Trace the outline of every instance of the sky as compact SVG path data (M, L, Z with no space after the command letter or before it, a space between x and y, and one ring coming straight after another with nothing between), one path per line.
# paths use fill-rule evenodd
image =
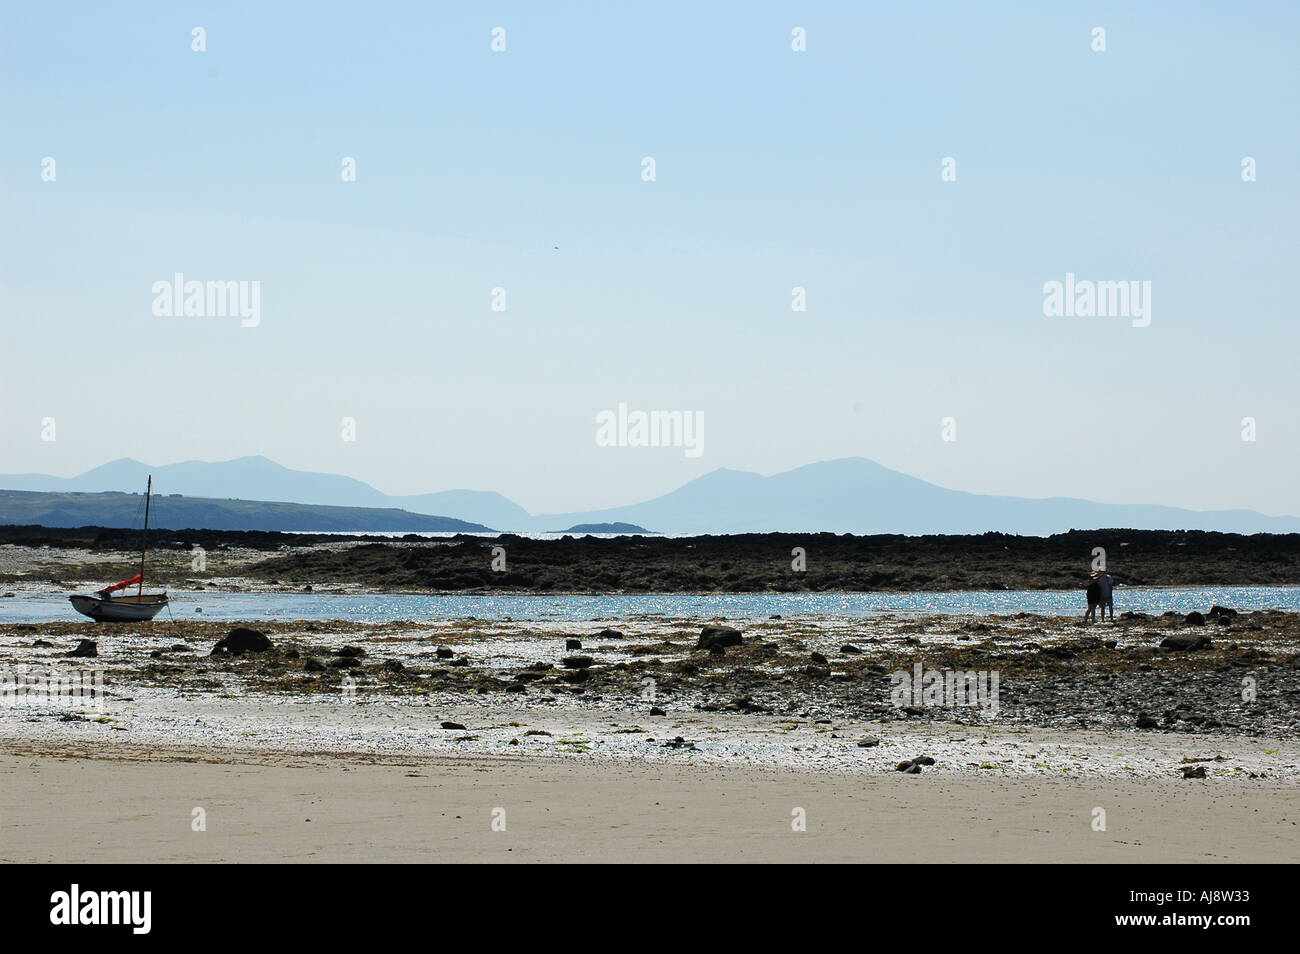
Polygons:
M4 4L0 23L0 473L75 474L121 456L157 464L261 454L292 468L349 474L394 495L463 488L498 490L535 513L601 508L652 498L720 466L771 474L820 460L859 455L944 486L977 492L1300 514L1300 392L1295 267L1300 251L1300 7L1283 3L1028 4L692 3L85 4ZM1044 315L1044 285L1075 280L1150 283L1150 319ZM619 407L689 413L702 426L700 451L598 443L597 415ZM258 324L230 316L155 315L156 282L258 281Z

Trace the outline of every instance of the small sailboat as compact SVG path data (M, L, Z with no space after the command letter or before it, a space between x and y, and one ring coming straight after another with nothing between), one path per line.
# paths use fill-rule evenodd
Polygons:
M75 610L97 622L135 622L152 620L170 601L166 593L143 594L143 589L147 544L147 538L152 479L150 474L147 487L140 572L130 578L100 590L91 595L77 594L69 598ZM134 585L137 586L137 594L114 597L113 594Z

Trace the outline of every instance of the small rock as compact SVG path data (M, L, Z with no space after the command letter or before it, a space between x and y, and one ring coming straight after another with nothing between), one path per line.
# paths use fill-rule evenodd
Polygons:
M326 666L316 659L312 658L308 658L304 665L304 670L308 672L322 672L326 670Z
M68 656L86 658L98 656L96 640L82 639L74 650L68 653Z
M650 709L650 716L665 716L666 712L662 708L655 706Z
M863 748L869 748L878 746L881 740L879 738L872 736L865 736L857 741L857 746Z
M1205 766L1201 765L1199 766L1183 766L1180 770L1184 779L1203 779L1207 777Z
M828 662L828 658L819 652L812 652L810 658L813 663L825 666Z
M1197 611L1193 611L1184 617L1184 623L1191 625L1205 625L1206 621L1204 615Z
M449 659L454 657L454 650L446 647L438 647L435 652L436 657L440 659Z
M1160 642L1160 649L1168 651L1192 651L1210 647L1212 641L1208 635L1200 634L1179 633L1167 636Z
M457 722L449 721L442 721L440 724L443 729L458 730L465 730L466 726Z
M263 652L271 648L271 642L263 633L246 627L236 627L214 645L210 655L240 655L246 652Z
M578 650L582 649L582 644L580 639L576 638L566 638L565 646L566 650Z
M1153 729L1158 727L1158 721L1153 717L1146 714L1141 714L1137 717L1136 724L1137 728L1142 729Z
M55 644L49 641L42 639L38 639L32 644L34 648L54 648Z
M625 638L623 632L611 628L601 629L601 631L595 635L597 639L621 639Z
M709 625L702 628L697 644L696 649L711 649L715 646L739 646L742 642L741 632L735 628L727 626Z
M861 654L862 650L858 647L852 644L845 644L840 649L841 653L846 655Z
M569 656L562 658L561 663L566 669L586 669L594 665L595 659L589 656Z

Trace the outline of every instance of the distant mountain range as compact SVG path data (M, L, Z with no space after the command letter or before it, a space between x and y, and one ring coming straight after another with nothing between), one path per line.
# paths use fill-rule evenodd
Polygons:
M446 517L417 514L398 509L342 507L294 503L154 495L150 509L150 527L161 529L251 530L296 532L346 532L369 531L408 532L481 532L489 529L479 524ZM143 493L40 492L0 490L0 525L36 525L55 528L90 526L127 528L142 527L145 501Z
M819 532L854 533L977 533L992 531L1036 535L1105 527L1160 530L1197 529L1244 533L1300 533L1300 519L1292 516L1271 516L1248 510L1196 511L1158 505L1103 504L1075 498L1038 499L974 494L942 488L859 457L816 463L770 476L720 468L654 500L600 511L534 515L498 493L462 490L405 496L389 496L363 482L348 477L291 470L260 456L215 463L189 462L153 467L128 459L114 461L72 478L32 475L0 476L0 487L10 490L57 492L141 491L150 472L158 494L205 498L203 507L230 506L232 500L365 509L365 513L318 515L312 519L363 519L375 525L338 527L188 524L219 529L427 530L430 518L508 532L553 531L584 525L629 524L663 533ZM89 523L108 525L91 509L77 511ZM226 515L221 519L271 519L246 510L243 518ZM0 523L21 522L0 515Z

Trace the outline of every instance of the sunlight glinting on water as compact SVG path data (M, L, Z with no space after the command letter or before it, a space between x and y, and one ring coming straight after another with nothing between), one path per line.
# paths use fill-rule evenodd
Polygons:
M344 619L364 622L452 620L468 618L524 621L622 619L642 617L760 619L769 617L830 616L857 618L887 613L914 614L1001 614L1082 615L1085 599L1080 591L1028 591L686 594L471 594L221 593L173 590L170 611L174 618L249 620L294 619L313 620ZM1275 609L1300 610L1300 587L1217 587L1116 589L1116 612L1131 610L1147 613L1206 611L1215 603L1241 610ZM14 623L80 619L62 594L0 600L0 622Z

